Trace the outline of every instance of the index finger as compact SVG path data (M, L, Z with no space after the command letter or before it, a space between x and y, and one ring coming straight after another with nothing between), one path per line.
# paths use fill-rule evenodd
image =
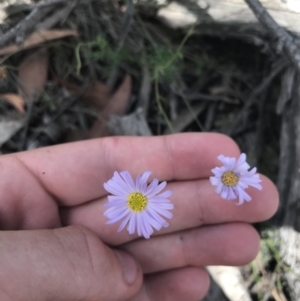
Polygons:
M74 206L103 196L107 194L102 184L112 177L114 171L128 170L133 177L147 170L152 171L155 178L162 180L183 180L205 178L210 176L212 167L218 164L217 156L221 154L228 156L238 156L239 150L236 144L228 137L220 134L210 133L190 133L165 136L149 137L114 137L84 141L39 149L32 151L15 154L38 179L44 188L63 206Z

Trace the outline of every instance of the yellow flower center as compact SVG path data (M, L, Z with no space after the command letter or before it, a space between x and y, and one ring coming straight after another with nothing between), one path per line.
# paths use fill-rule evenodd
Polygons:
M127 204L130 210L134 212L140 212L144 210L146 206L148 201L146 197L143 194L139 192L134 192L130 194L127 199Z
M231 187L236 186L239 180L239 178L236 173L235 173L232 171L228 171L224 173L221 178L222 183L227 186Z

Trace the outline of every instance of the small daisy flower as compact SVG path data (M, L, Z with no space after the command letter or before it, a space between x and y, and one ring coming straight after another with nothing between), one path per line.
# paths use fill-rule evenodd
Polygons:
M163 227L168 227L168 224L163 217L170 219L173 217L172 213L168 211L174 208L174 206L167 198L173 193L169 190L165 191L162 194L161 192L165 187L167 183L165 182L159 183L158 179L154 179L148 186L147 181L151 173L152 172L147 171L137 177L135 183L128 171L123 171L119 173L114 171L114 176L108 182L104 183L104 188L113 195L108 195L108 202L104 205L109 208L103 213L108 219L107 224L112 224L121 220L123 220L118 230L119 233L128 223L127 229L129 234L133 234L136 230L139 236L143 236L148 239L153 232L153 228L159 231Z
M261 180L256 172L258 169L254 168L249 171L250 166L246 161L246 156L243 152L237 161L232 157L225 157L224 155L220 155L218 158L223 164L223 166L212 169L214 176L209 178L212 185L216 186L216 193L221 195L220 196L224 199L230 200L234 199L239 198L238 206L242 204L246 201L248 202L252 199L249 194L245 192L245 189L251 186L261 190L262 188L261 184L259 184Z

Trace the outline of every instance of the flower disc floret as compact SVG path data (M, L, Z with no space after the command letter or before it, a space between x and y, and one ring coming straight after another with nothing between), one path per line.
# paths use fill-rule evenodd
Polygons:
M138 192L134 192L128 195L127 204L131 211L136 212L140 212L144 210L147 204L147 199L142 193Z
M237 174L235 172L231 171L226 171L228 172L224 172L221 178L222 183L227 186L230 187L236 186L238 184L239 178Z
M217 158L222 162L223 166L212 169L214 176L210 177L210 181L212 185L216 186L216 193L221 195L220 196L224 199L230 200L234 199L239 198L238 206L242 204L246 201L248 202L252 199L248 193L244 190L250 186L254 187L260 190L262 189L261 182L259 176L256 172L256 167L249 170L250 166L246 161L246 156L243 152L240 156L238 160L232 157L226 157L223 155L221 155Z
M172 193L170 190L162 191L166 186L166 182L159 183L158 179L153 179L149 185L147 182L151 172L147 171L137 176L136 181L133 180L129 172L123 171L119 173L114 171L114 176L104 184L104 188L113 195L108 195L108 202L104 205L109 208L103 213L108 219L107 224L112 224L122 220L118 230L119 233L127 224L127 229L130 235L136 232L139 236L143 236L148 239L154 231L153 229L159 230L163 227L168 227L168 224L164 218L171 219L173 215L169 210L173 210L174 206L168 198Z

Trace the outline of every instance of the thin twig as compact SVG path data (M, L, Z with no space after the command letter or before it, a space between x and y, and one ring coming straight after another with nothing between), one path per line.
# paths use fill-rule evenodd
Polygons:
M116 51L117 55L122 49L129 32L132 23L134 12L134 5L133 0L127 0L126 3L127 8L123 18L121 36L120 34L119 40ZM107 85L111 86L112 87L114 86L117 79L118 69L119 66L115 66L111 72L107 81Z
M257 97L265 90L276 76L286 67L287 67L288 63L286 60L283 60L278 63L272 70L268 76L264 79L260 85L256 87L245 102L245 104L238 114L228 130L227 129L226 134L231 135L236 134L236 132L241 130L242 127L246 124L248 117L248 113L251 106L257 101Z
M41 3L25 5L22 5L22 10L30 10L30 13L23 19L20 22L0 36L0 47L5 46L14 40L18 43L22 43L25 38L26 34L35 27L39 20L43 19L46 14L51 10L53 5L66 3L72 0L48 0Z
M297 68L300 73L300 52L297 46L292 37L286 30L279 26L276 22L268 12L262 5L259 0L244 0L249 6L261 24L269 31L272 36L278 40L278 46L283 48L291 61L292 61Z

